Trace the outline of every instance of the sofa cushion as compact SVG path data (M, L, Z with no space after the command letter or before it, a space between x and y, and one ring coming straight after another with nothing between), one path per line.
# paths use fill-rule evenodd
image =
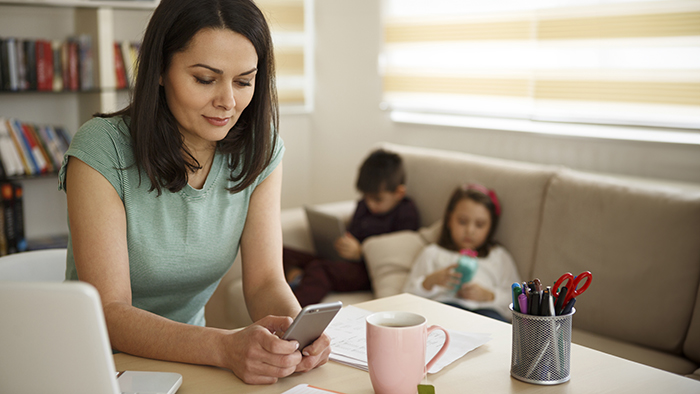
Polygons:
M698 364L700 364L700 288L699 286L695 301L695 305L692 318L685 342L683 346L684 355ZM700 381L700 376L698 378Z
M552 284L566 271L577 274L587 270L593 273L592 285L576 302L577 312L573 320L574 327L613 338L644 345L679 355L690 323L700 278L700 241L700 195L677 190L642 186L605 177L563 169L553 179L548 190L538 242L533 275L540 278L543 283Z
M483 157L457 152L405 146L383 143L379 147L398 153L403 159L407 175L406 181L407 193L415 202L419 211L423 225L432 224L443 217L446 205L451 194L456 187L465 183L480 183L495 190L501 202L503 213L495 238L511 253L522 277L530 276L539 225L541 218L542 203L547 185L558 167L541 165Z
M406 280L410 272L414 260L428 242L423 238L419 232L406 230L367 238L362 245L362 250L372 281L375 297L380 298L398 294L402 292Z

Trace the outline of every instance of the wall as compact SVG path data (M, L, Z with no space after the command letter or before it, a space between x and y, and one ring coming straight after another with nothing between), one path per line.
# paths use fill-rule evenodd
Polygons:
M505 131L482 130L392 123L389 114L379 109L381 94L381 81L377 72L377 57L381 46L380 7L378 0L356 0L350 1L316 0L316 109L311 115L284 115L282 124L290 127L281 131L288 148L285 160L285 184L283 192L283 208L312 203L338 201L357 197L354 187L357 167L374 144L380 141L461 151L509 159L550 164L559 164L581 170L700 183L700 146L690 146L552 136ZM308 117L308 123L299 119Z

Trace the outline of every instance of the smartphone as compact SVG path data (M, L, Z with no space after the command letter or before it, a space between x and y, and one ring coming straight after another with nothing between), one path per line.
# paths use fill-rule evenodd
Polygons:
M326 303L308 305L302 309L282 337L282 339L289 340L296 340L299 344L299 350L303 349L321 336L328 325L342 307L342 301Z

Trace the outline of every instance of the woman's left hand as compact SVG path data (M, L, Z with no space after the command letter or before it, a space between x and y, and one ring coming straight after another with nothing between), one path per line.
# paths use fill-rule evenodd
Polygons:
M487 302L495 300L495 294L489 290L484 288L477 284L472 282L468 282L463 285L459 290L457 294L458 297L463 299L476 301L479 302Z
M297 366L295 372L306 372L327 363L331 351L330 344L330 338L324 333L314 342L303 349L302 350L302 355L303 357L301 361Z

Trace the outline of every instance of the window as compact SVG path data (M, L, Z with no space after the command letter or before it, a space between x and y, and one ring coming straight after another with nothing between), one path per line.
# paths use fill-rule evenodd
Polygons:
M293 108L310 111L313 106L313 0L259 0L256 2L266 16L270 27L275 51L276 71L276 78L279 102L282 109L287 110Z
M496 1L466 0L385 0L383 10L384 48L379 60L384 89L383 102L388 108L395 111L433 113L562 122L619 125L632 125L700 129L700 1L598 0L500 0Z

